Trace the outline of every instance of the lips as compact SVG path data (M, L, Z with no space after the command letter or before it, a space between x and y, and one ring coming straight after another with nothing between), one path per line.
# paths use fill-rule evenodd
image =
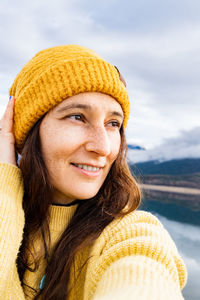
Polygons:
M74 164L75 166L81 169L92 172L95 172L100 170L101 169L97 167L93 167L88 165L77 164Z
M100 176L101 173L102 175L102 168L98 168L87 165L75 164L73 164L75 163L71 164L75 170L84 175L88 177L94 178Z
M83 163L70 163L73 165L77 166L81 165L82 166L86 166L95 168L99 168L100 169L105 167L103 166L101 166L97 164Z

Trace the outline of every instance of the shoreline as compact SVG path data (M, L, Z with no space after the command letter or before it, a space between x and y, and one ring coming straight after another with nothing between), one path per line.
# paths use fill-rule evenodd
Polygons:
M196 195L200 195L200 189L192 188L179 187L173 186L158 185L144 184L139 184L140 188L142 189L158 191L173 193L182 194Z

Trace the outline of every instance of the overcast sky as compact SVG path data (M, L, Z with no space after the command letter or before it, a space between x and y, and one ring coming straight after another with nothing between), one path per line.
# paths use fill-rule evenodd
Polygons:
M200 0L167 0L163 1L155 0L104 0L100 1L88 0L58 0L54 1L40 0L29 1L21 0L0 0L0 34L1 38L0 53L0 114L1 116L7 102L9 89L16 75L27 61L39 51L52 46L67 44L78 44L89 47L113 64L117 66L126 80L131 103L131 114L126 134L128 142L142 146L151 151L167 144L185 140L185 148L194 141L188 137L192 131L192 136L196 135L197 147L190 151L190 156L198 156L200 143L199 141L200 123L200 40ZM177 149L181 149L181 145L176 144Z

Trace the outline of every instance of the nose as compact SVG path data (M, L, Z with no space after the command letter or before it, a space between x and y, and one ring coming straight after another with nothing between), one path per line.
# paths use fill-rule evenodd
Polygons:
M98 127L96 126L95 128L91 128L90 131L90 133L88 135L88 139L85 145L87 151L94 152L102 156L108 156L111 152L111 142L108 135L107 131L106 131L105 127L99 126Z

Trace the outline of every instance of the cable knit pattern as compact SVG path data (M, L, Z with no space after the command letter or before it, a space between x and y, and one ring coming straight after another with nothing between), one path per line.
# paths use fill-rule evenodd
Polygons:
M9 164L4 163L0 163L0 299L4 300L9 299L24 299L23 292L19 280L16 267L15 262L22 238L24 223L24 214L22 209L23 187L23 182L20 170L16 166Z
M92 50L78 45L67 45L63 46L59 46L46 49L39 52L24 66L17 76L8 94L15 96L14 132L16 141L16 145L19 153L21 151L23 144L28 133L33 126L45 113L68 97L84 92L99 92L110 95L117 100L122 107L124 114L124 126L126 127L130 109L129 106L129 97L125 86L121 80L118 71L114 66L107 62Z
M116 219L106 227L96 241L75 256L75 262L70 271L70 283L73 283L75 277L78 275L79 269L85 260L89 258L76 282L75 286L69 297L69 300L109 300L113 299L118 300L148 300L184 300L181 291L186 283L187 277L187 273L185 265L179 254L175 244L168 233L158 219L150 213L137 210L120 219ZM23 182L20 169L10 164L0 163L0 223L1 228L0 243L0 299L5 300L18 300L33 299L34 294L28 289L23 290L20 284L15 262L22 237L24 222L24 217L22 208L23 188ZM77 206L66 207L52 206L50 213L50 228L52 239L52 248L58 240L64 229L69 223L75 211ZM35 273L26 271L25 276L25 280L28 285L38 290L40 281L45 271L45 261L41 259L41 264L39 268ZM39 236L36 240L36 249L41 245Z

